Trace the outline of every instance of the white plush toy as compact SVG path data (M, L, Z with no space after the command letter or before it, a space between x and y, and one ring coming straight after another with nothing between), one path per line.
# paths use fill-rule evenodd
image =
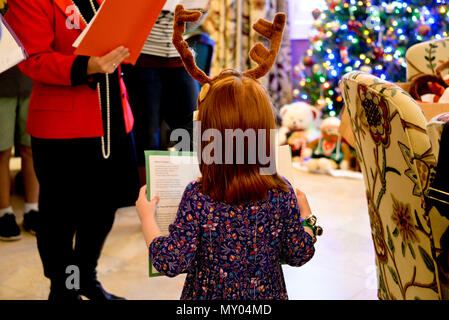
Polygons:
M278 132L278 141L279 145L283 145L287 144L291 146L293 159L294 161L298 161L302 163L304 159L303 152L307 145L307 143L315 138L317 133L314 129L314 123L318 116L319 112L316 108L305 102L296 102L283 106L280 110L280 115L282 119L282 125Z

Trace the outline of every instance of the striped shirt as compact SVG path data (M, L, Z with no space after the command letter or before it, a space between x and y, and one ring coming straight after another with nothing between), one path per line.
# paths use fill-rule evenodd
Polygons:
M166 58L179 58L180 56L172 42L174 16L174 12L164 10L160 14L150 34L147 39L141 52L141 54L151 55ZM208 14L204 11L199 21L186 23L186 32L190 32L198 28L203 22Z
M145 43L141 53L151 55L168 58L180 57L176 49L172 43L173 26L174 18L174 13L169 11L162 11L159 16L152 30Z

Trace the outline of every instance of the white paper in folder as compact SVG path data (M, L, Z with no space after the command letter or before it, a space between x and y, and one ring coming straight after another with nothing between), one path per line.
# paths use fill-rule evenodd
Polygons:
M14 66L27 58L25 50L13 32L9 27L6 22L0 14L0 73Z
M295 170L292 164L292 159L291 150L289 145L282 145L277 148L276 159L276 165L278 174L286 178L290 182L292 186L296 186L296 179Z
M189 183L201 176L197 159L195 154L190 152L146 151L147 169L147 187L149 200L156 196L160 198L157 206L158 210L156 217L156 221L163 235L166 236L169 234L169 225L174 222L178 209L179 204L186 187Z

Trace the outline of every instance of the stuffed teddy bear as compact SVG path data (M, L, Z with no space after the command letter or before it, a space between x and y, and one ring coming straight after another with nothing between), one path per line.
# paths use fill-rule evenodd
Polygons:
M304 159L303 153L309 141L313 139L313 129L312 129L314 122L318 115L319 111L308 103L302 102L296 102L283 106L280 110L280 115L282 119L282 124L278 133L278 141L279 145L283 145L287 144L291 146L293 161L298 161L302 163Z
M350 149L348 145L342 141L341 135L339 134L340 120L335 117L329 117L324 120L321 125L320 128L322 136L321 137L310 142L304 152L304 157L312 157L305 164L307 168L310 172L319 172L328 173L333 169L349 170L349 162L351 155Z

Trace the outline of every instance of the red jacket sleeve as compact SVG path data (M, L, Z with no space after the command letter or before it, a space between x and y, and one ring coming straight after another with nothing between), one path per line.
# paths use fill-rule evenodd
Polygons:
M29 56L30 57L18 66L24 73L36 81L52 85L58 85L71 86L71 69L76 56L72 54L65 54L54 51L53 46L55 38L55 32L54 28L65 28L64 25L55 25L55 8L51 0L8 0L9 8L5 18L12 28L24 46Z

